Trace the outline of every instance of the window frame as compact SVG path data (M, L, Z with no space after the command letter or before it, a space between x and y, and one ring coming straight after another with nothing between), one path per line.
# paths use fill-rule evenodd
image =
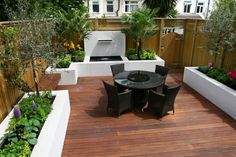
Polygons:
M137 9L138 7L139 9L138 0L125 0L124 3L124 11L125 13L129 13ZM127 6L127 11L126 9ZM126 3L127 2L129 3Z
M106 12L109 13L113 13L114 11L114 0L106 0ZM112 6L112 11L107 11L109 10L108 7L111 6ZM110 5L109 2L112 2Z
M204 3L202 2L198 2L197 5L196 13L203 13Z
M92 12L95 13L99 13L100 11L99 4L99 0L93 0L92 3ZM98 11L95 11L94 5L95 6L97 6Z
M192 4L190 3L185 3L184 6L184 13L190 13Z

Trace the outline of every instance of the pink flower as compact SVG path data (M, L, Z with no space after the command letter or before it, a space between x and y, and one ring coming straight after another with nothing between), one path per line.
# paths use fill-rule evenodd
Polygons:
M213 62L211 61L208 62L208 66L209 68L213 67Z
M236 80L236 70L234 71L230 71L228 74L229 77Z

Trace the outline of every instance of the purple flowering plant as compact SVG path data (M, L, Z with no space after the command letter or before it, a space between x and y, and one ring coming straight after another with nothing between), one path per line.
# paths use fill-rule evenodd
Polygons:
M15 106L13 110L14 117L17 119L20 119L21 115L21 112L19 106Z

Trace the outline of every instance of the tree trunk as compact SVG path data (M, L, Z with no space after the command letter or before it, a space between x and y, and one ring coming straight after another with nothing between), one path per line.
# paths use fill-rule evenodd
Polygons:
M141 59L140 55L142 51L142 42L140 38L138 41L138 46L137 51L138 59L140 60Z
M40 96L39 91L38 83L38 79L36 73L35 67L34 60L31 61L32 68L33 76L35 87L36 92L37 96Z

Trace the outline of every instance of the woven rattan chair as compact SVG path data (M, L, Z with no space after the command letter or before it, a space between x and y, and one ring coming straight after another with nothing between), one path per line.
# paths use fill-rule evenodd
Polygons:
M121 72L125 71L124 66L124 65L122 62L121 64L117 64L109 66L111 67L111 69L113 77L113 79L115 75ZM125 87L118 85L120 84L115 83L114 79L113 81L115 86L118 88L118 92L123 92L127 89Z
M164 77L164 81L165 81L169 71L169 69L165 67L158 65L156 65L155 72L156 73L157 73Z
M122 64L117 64L109 66L111 67L111 69L113 77L117 74L121 72L125 71L123 62Z
M117 87L108 83L104 81L103 82L108 98L107 112L110 113L108 112L112 111L112 113L118 115L118 116L125 111L130 110L132 106L132 102L131 98L132 92L131 90L125 91L127 92L118 93Z
M165 85L163 91L163 93L161 93L151 90L149 91L148 102L148 109L153 113L158 116L162 117L169 111L173 111L173 115L175 111L174 109L174 105L175 99L181 86L179 85L174 87L170 87Z

